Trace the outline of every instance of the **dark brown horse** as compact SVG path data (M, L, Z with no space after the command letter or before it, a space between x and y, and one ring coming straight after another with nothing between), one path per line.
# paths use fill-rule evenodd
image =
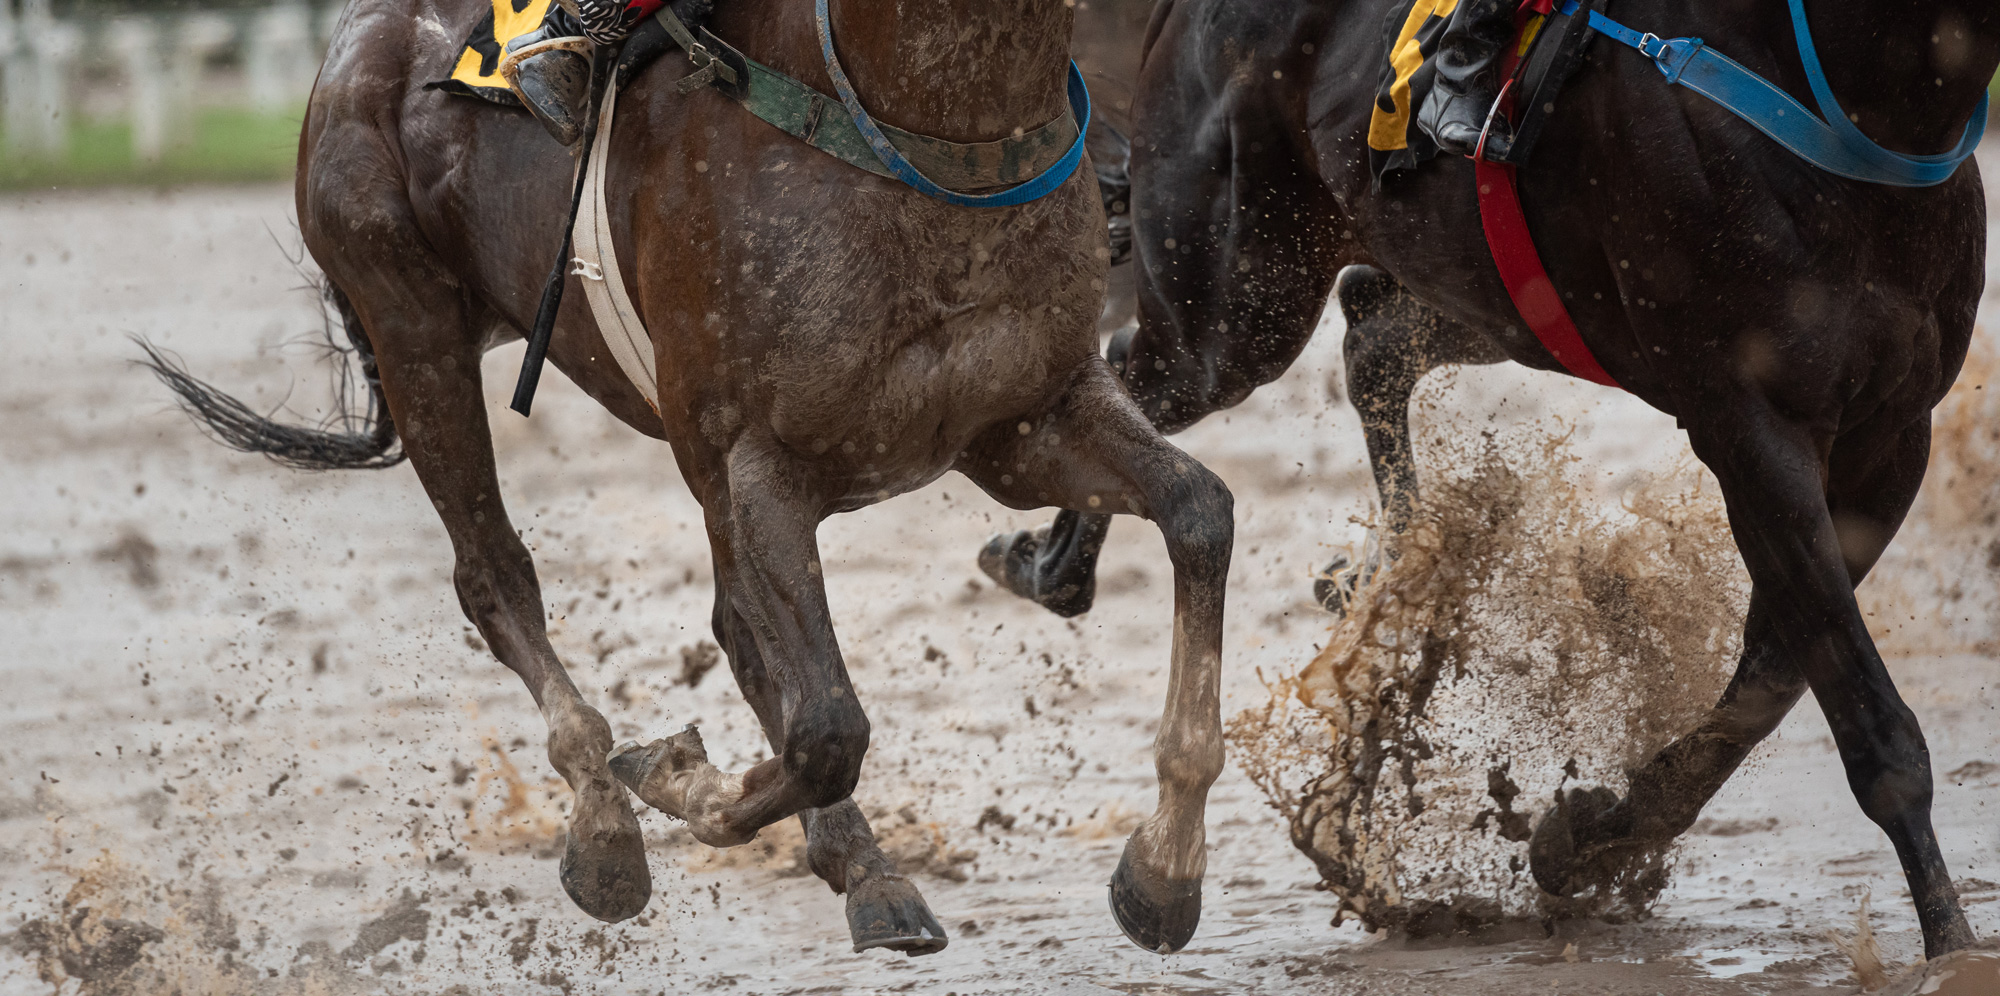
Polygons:
M1929 821L1932 783L1925 739L1875 649L1852 593L1896 533L1925 473L1932 412L1962 363L1984 279L1985 205L1977 170L1966 165L1939 187L1908 189L1848 181L1810 166L1702 96L1666 83L1650 61L1601 39L1568 90L1520 183L1529 221L1549 272L1597 358L1624 388L1677 419L1720 485L1753 588L1737 674L1709 717L1634 773L1626 795L1574 789L1539 825L1529 853L1538 884L1568 894L1633 854L1670 843L1809 686L1827 717L1860 807L1894 842L1933 958L1973 940ZM1299 4L1269 0L1162 0L1147 33L1130 170L1136 219L1140 328L1111 358L1148 417L1169 433L1239 401L1283 371L1303 348L1340 271L1349 380L1392 531L1407 521L1414 485L1406 405L1416 380L1438 364L1513 361L1544 370L1561 369L1515 312L1483 240L1471 163L1442 160L1371 187L1365 138L1391 0ZM1809 0L1805 5L1832 88L1863 132L1899 153L1937 153L1954 145L2000 60L2000 9L1974 0ZM1811 103L1785 4L1616 0L1610 13L1641 31L1698 38ZM981 559L1015 591L1067 615L1087 609L1104 518L1064 513L1048 533L998 537Z
M566 295L548 360L629 426L666 442L704 512L716 580L715 633L774 753L744 773L717 772L690 733L624 755L614 778L610 727L573 685L545 634L545 610L532 562L501 503L481 384L480 355L527 328L568 205L570 160L527 116L421 89L445 75L483 0L354 0L344 12L306 114L297 183L298 221L375 387L375 418L352 433L316 433L263 420L170 366L161 371L224 441L311 467L389 462L397 436L454 544L459 602L497 657L523 679L548 724L547 757L575 793L561 880L582 910L609 921L637 915L651 894L639 829L620 781L718 847L746 842L775 820L802 818L811 867L847 900L856 945L924 953L944 946L944 931L879 847L853 798L871 727L847 677L826 603L814 530L825 516L875 503L957 470L1008 506L1119 510L1157 521L1175 567L1174 637L1166 712L1157 740L1160 808L1131 838L1111 888L1120 926L1149 950L1182 947L1198 917L1206 791L1223 766L1218 691L1224 588L1232 541L1231 496L1215 477L1160 437L1097 354L1093 324L1104 290L1103 218L1087 165L1051 195L1017 208L955 208L811 150L712 90L681 96L672 84L690 68L679 54L660 59L626 89L608 159L614 237L658 361L658 414L612 362L577 290ZM1063 0L835 0L831 18L847 73L877 120L955 142L991 141L1060 116L1072 15ZM712 30L751 56L831 94L807 2L729 0Z

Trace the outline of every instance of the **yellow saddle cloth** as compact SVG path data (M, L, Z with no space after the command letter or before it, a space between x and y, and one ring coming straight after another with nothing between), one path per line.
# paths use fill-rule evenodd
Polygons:
M427 84L426 88L479 98L498 103L518 106L518 101L498 71L508 42L539 27L553 0L491 0L490 8L474 28L462 47L451 74L447 79Z

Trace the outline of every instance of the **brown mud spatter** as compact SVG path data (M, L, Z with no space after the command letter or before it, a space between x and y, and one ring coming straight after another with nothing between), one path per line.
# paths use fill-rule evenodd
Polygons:
M1395 557L1362 587L1329 641L1302 671L1273 683L1270 704L1238 714L1231 727L1238 759L1290 824L1293 839L1341 902L1336 917L1419 935L1469 931L1515 918L1640 918L1667 882L1667 853L1646 854L1608 870L1580 896L1564 900L1541 893L1527 874L1527 838L1555 791L1565 783L1623 788L1623 772L1693 725L1718 695L1736 655L1748 592L1715 485L1694 467L1645 481L1610 500L1587 491L1566 434L1530 429L1517 434L1467 433L1437 437L1419 454L1427 481L1411 529L1394 545Z

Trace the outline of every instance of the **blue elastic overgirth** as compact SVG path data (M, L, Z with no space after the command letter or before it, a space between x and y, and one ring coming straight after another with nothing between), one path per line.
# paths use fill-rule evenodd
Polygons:
M1697 91L1738 116L1814 166L1850 179L1906 187L1926 187L1944 182L1976 150L1986 127L1989 97L1983 95L1955 150L1938 155L1910 156L1888 150L1870 140L1846 117L1826 80L1808 29L1802 0L1789 0L1796 41L1809 83L1824 118L1813 113L1780 88L1694 38L1664 39L1626 27L1594 10L1589 12L1590 27L1651 58L1668 80ZM1580 5L1574 0L1566 0L1562 12L1572 16Z
M1078 133L1070 149L1043 173L1015 186L989 194L961 194L938 185L919 172L891 142L863 108L834 51L827 0L815 0L815 21L826 69L855 125L882 164L898 179L925 195L959 206L1013 206L1036 200L1057 188L1073 174L1082 159L1090 116L1090 100L1084 80L1074 61L1070 61L1066 95L1078 122Z

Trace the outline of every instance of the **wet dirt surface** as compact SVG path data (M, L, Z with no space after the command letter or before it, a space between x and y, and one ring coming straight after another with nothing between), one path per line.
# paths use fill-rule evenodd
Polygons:
M542 722L518 681L484 652L452 596L450 549L410 470L301 474L213 446L172 410L124 335L144 333L256 407L326 413L316 308L291 265L290 190L279 187L9 197L0 201L0 455L0 674L0 993L88 993L388 992L1459 993L1731 994L1856 991L1853 965L1828 932L1851 936L1861 901L1890 971L1914 962L1921 948L1893 851L1855 807L1817 709L1802 706L1721 793L1674 856L1673 880L1644 922L1505 926L1486 936L1407 941L1329 927L1335 904L1257 790L1233 763L1212 792L1205 920L1188 952L1162 959L1124 941L1106 910L1105 887L1126 831L1152 804L1150 741L1165 691L1171 575L1155 529L1121 519L1103 558L1097 608L1068 622L993 590L973 563L986 536L1046 520L998 508L960 477L825 524L821 534L830 600L875 739L857 798L953 937L947 951L924 958L850 953L840 899L805 870L792 822L728 853L703 848L659 814L644 814L656 895L642 918L607 927L575 910L556 883L564 793L541 753ZM714 760L737 770L765 756L755 722L708 646L710 575L698 514L665 448L621 427L556 375L545 380L532 422L504 411L520 345L495 352L485 365L506 501L536 556L557 649L621 738L652 739L697 722ZM1309 600L1311 571L1361 539L1368 485L1354 412L1337 398L1337 313L1295 369L1242 408L1179 437L1236 491L1238 528L1226 643L1225 716L1269 700L1259 677L1295 673L1332 628ZM1921 600L1885 645L1902 691L1924 723L1939 776L1935 820L1976 932L2000 934L2000 672L1987 642L1940 638L1942 606ZM1608 486L1672 465L1685 450L1671 420L1612 394L1512 369L1427 385L1474 430L1556 416L1578 427L1576 449Z

